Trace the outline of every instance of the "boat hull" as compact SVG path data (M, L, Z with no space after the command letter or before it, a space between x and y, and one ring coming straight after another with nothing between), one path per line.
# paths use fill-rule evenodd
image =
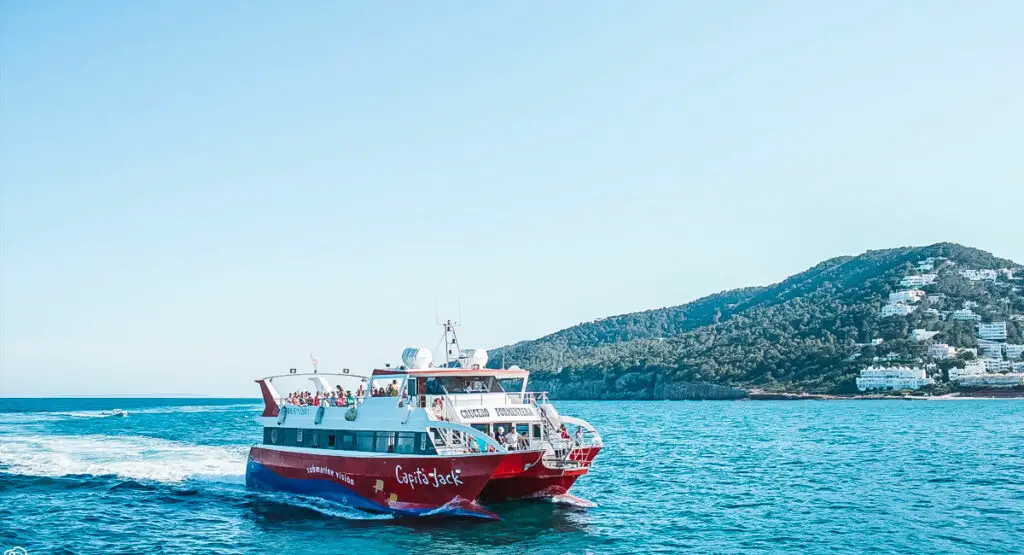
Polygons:
M549 468L542 463L543 451L526 451L476 454L453 457L421 456L348 456L335 452L329 455L251 447L247 465L246 484L251 489L288 492L320 497L368 511L414 516L446 515L498 518L479 504L565 494L578 478L587 472L587 468L600 447L578 449L570 457L588 463L579 468L566 470Z
M499 453L464 457L431 457L413 456L357 457L303 453L254 447L250 450L246 474L246 485L253 489L280 491L317 496L364 510L414 516L437 514L497 518L492 514L474 501L499 465L504 455Z
M600 446L576 448L569 454L569 459L581 462L579 468L567 469L555 469L545 466L542 460L538 460L536 464L530 465L519 472L502 475L499 470L508 466L505 461L477 498L479 502L485 504L524 499L550 497L566 494L578 478L587 473L591 462L597 455L600 450Z

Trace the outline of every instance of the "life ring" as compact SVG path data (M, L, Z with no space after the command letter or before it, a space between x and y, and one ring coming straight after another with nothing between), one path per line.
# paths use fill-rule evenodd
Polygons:
M322 405L318 408L318 410L316 414L314 424L318 426L321 422L325 412L325 407L326 406Z
M287 416L288 409L287 405L281 407L277 421L278 426L279 425L283 424Z

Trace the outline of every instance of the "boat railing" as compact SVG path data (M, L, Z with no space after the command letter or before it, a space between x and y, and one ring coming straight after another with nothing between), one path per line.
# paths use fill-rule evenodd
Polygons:
M434 442L439 454L462 454L486 451L502 452L508 450L492 438L478 430L456 423L441 421L434 421L427 427Z
M564 424L577 428L570 431L572 440L576 446L583 447L603 446L602 438L595 428L588 421L573 417L561 415L561 419ZM579 430L579 434L577 436L577 430Z
M541 404L548 404L548 392L544 391L542 392L526 392L523 400L522 404L530 404L534 405Z

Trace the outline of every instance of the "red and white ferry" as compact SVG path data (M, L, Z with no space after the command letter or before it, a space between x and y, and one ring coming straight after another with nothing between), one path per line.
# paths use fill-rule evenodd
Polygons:
M365 510L406 515L449 514L497 518L482 505L519 499L565 495L577 479L586 474L603 443L599 434L588 422L560 414L543 393L526 392L530 372L517 368L486 369L486 351L459 349L452 322L447 322L443 339L449 355L444 366L433 367L429 350L410 348L403 353L403 367L375 369L370 376L336 373L287 374L259 379L265 407L260 419L264 427L263 443L250 448L246 477L247 487L319 496ZM287 402L274 383L301 377L308 379L319 393L328 392L337 386L355 392L361 384L370 391L347 406L298 406ZM383 388L391 394L372 395Z

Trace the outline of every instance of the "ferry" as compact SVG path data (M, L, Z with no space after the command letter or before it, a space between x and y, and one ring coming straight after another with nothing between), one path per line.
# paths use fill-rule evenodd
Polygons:
M257 379L265 406L259 420L263 427L263 442L250 448L245 481L250 489L282 491L321 497L366 511L407 516L446 515L497 518L486 506L503 501L564 496L581 476L587 474L602 445L601 437L588 421L560 414L543 392L528 392L529 372L516 367L488 369L486 350L460 350L452 321L444 324L445 363L435 367L432 352L423 348L404 349L401 366L376 369L367 377L344 371L337 373L318 372L315 359L313 373L290 373ZM307 379L318 394L366 389L366 394L335 405L307 406L290 402L287 391L277 389L282 380Z

